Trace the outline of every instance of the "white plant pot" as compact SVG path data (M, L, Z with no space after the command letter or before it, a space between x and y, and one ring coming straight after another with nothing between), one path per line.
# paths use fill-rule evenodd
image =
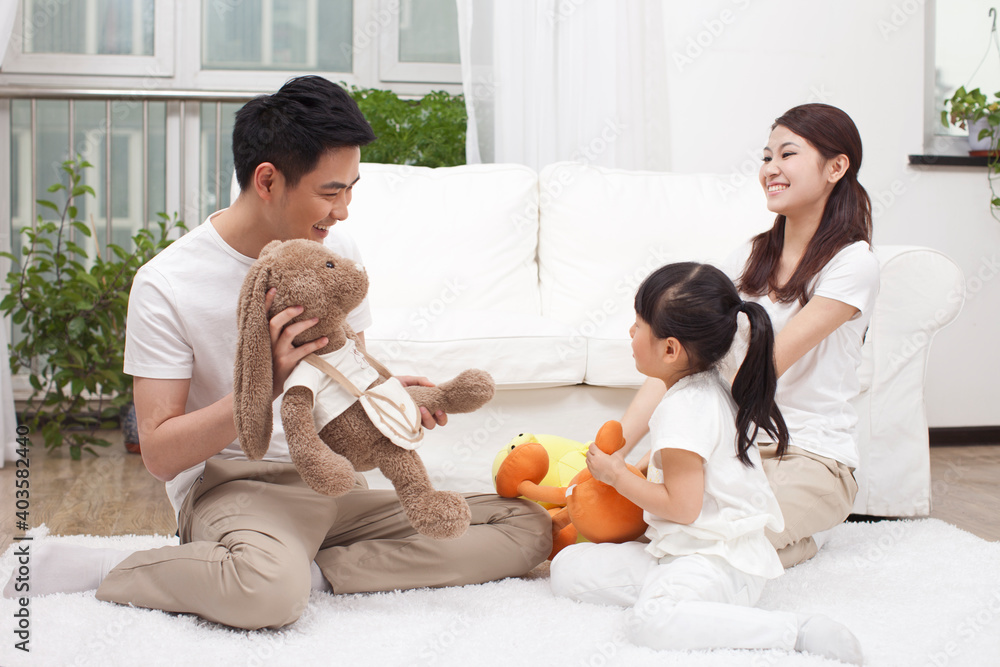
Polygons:
M992 137L987 136L980 140L979 135L981 130L989 128L989 120L985 117L969 124L969 149L970 153L980 152L985 153L991 150Z

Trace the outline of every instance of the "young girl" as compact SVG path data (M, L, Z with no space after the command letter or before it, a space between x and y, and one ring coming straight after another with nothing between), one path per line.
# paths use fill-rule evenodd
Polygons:
M636 321L630 331L637 370L664 383L667 391L650 418L651 447L646 480L627 471L623 457L607 455L592 445L587 454L588 467L596 479L612 486L645 510L648 543L574 544L560 552L550 565L553 592L581 601L632 606L627 630L634 642L657 649L770 648L804 651L860 664L861 653L856 639L846 628L823 616L806 617L754 608L766 581L783 574L781 563L764 530L782 531L782 515L763 471L754 439L760 430L775 440L778 455L784 452L789 434L774 398L777 377L773 359L773 333L767 313L761 305L743 301L728 276L710 265L683 263L664 266L646 278L635 297ZM740 312L746 313L751 327L747 353L731 388L716 366L732 345Z
M852 474L859 462L855 412L850 402L861 392L858 376L862 346L879 285L879 265L871 250L871 207L869 197L857 178L862 159L861 137L850 117L838 108L822 104L807 104L790 109L773 123L759 175L769 210L777 214L774 226L734 253L724 267L737 284L744 298L765 307L775 329L775 358L779 379L775 399L787 422L790 438L786 454L778 459L776 446L764 432L758 439L764 470L775 492L785 523L784 530L766 532L786 568L813 557L818 548L813 536L839 524L850 514L858 487ZM650 414L666 390L662 382L650 378L640 390L622 420L628 449L643 437Z

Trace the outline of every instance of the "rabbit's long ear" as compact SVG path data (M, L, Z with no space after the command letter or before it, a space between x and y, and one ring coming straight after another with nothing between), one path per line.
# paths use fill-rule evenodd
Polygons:
M266 263L259 261L253 265L241 288L238 313L238 338L234 370L234 416L241 447L249 459L254 460L262 459L269 446L272 429L272 358L268 319L265 310L265 299L269 284L271 272Z

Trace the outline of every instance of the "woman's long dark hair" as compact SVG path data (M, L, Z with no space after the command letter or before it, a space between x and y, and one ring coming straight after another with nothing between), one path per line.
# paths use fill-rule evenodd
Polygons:
M776 120L771 129L782 126L808 141L826 160L845 154L849 161L848 170L835 185L826 204L819 226L792 276L781 287L776 284L785 230L785 215L777 215L773 228L753 238L751 254L737 285L744 294L760 295L774 293L778 301L788 303L797 300L804 305L809 297L807 290L810 281L843 247L862 240L870 244L872 235L871 201L857 177L862 161L862 146L859 132L850 117L840 109L826 104L805 104L791 109Z
M734 380L731 391L738 407L736 453L740 461L748 466L753 466L747 452L761 428L778 443L777 454L782 456L788 444L788 429L774 398L777 384L777 373L774 360L774 335L769 316L761 305L741 299L734 284L722 271L711 265L687 262L666 265L653 272L640 286L635 297L635 311L649 326L657 339L675 338L683 345L695 372L707 370L721 360L729 350L737 331L738 312L746 313L750 324L750 340L746 356Z

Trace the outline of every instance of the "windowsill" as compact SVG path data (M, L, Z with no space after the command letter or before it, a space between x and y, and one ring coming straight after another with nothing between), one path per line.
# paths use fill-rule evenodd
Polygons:
M984 167L988 166L988 156L932 155L908 155L909 165L920 166L943 166Z

